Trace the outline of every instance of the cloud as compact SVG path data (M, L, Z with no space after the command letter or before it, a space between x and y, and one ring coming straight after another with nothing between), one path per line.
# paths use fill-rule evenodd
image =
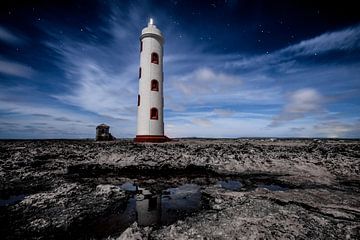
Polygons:
M278 50L269 54L250 56L230 54L227 55L195 52L187 54L176 54L168 55L165 60L165 72L167 66L171 65L172 70L165 80L165 95L171 96L171 99L166 98L166 104L173 106L183 105L181 110L187 110L198 107L203 107L221 109L225 106L232 111L237 104L240 109L245 107L249 115L267 110L257 108L261 105L268 106L269 111L281 111L268 125L273 127L293 120L305 118L311 116L320 116L327 111L323 104L329 100L323 96L315 89L320 89L328 95L336 95L340 90L351 86L357 71L358 67L349 63L345 65L336 59L328 58L328 62L333 60L337 64L331 67L317 62L310 65L307 61L303 62L303 56L312 56L333 51L341 51L344 55L359 48L360 24L337 31L324 33L318 36ZM288 91L293 91L292 95L285 95ZM230 117L236 118L236 114ZM220 76L221 73L227 77ZM332 102L341 101L337 99ZM344 79L338 82L337 79Z
M72 64L76 64L78 71L72 73L78 80L70 91L69 93L53 95L54 97L65 103L80 107L85 110L101 115L118 119L134 119L134 114L136 109L135 102L136 94L134 89L129 88L127 84L131 78L130 75L136 76L136 72L135 68L129 70L130 74L127 72L116 74L107 72L106 70L96 63L92 62L85 62L78 63L69 63Z
M287 102L284 106L280 114L274 117L273 120L269 126L275 127L285 122L306 117L310 115L325 112L323 105L325 101L325 99L319 92L314 89L310 88L301 89L296 91L289 94Z
M229 117L233 115L234 115L234 111L233 111L229 109L219 109L217 108L213 110L213 112L216 116L223 117Z
M25 65L11 61L2 59L0 57L0 73L8 75L17 77L30 78L34 75L35 71L31 68Z
M145 10L137 4L133 4L129 5L129 11L124 11L116 4L108 3L112 6L109 14L104 19L104 24L101 28L101 35L107 36L106 41L97 42L95 43L87 39L75 41L62 35L60 37L57 31L46 29L47 33L55 39L61 38L62 45L57 44L55 41L48 41L44 43L61 57L57 63L58 67L63 71L67 79L64 84L68 90L51 95L61 102L104 117L120 120L136 121L136 106L138 86L137 74L139 61L138 48L138 39L141 28L137 33L136 29L145 24L144 15ZM99 38L99 32L92 32ZM134 128L132 122L129 128Z
M95 116L91 116L83 114L78 111L74 111L54 103L51 99L46 99L46 101L38 90L29 87L21 86L2 86L0 89L0 112L2 113L1 117L0 132L0 138L55 138L64 137L68 138L87 137L92 137L94 133L95 129L90 129L83 123L91 124L95 124L101 121ZM44 122L47 124L38 124Z
M360 49L360 25L349 27L342 30L324 33L316 37L302 41L296 44L281 49L268 54L259 55L251 57L245 56L240 56L238 59L226 61L225 67L230 68L257 69L257 71L272 68L274 71L275 66L279 66L278 72L282 70L286 73L290 73L287 71L295 72L297 71L296 67L297 61L300 57L317 55L333 51L338 51L347 52Z
M246 137L274 137L272 136L285 137L294 136L294 134L289 132L287 127L280 127L277 129L264 127L269 121L265 119L260 119L254 118L250 119L226 118L213 118L210 125L201 121L197 125L192 122L184 122L177 120L169 120L165 126L165 131L168 136L173 137L212 137L216 138L223 137L227 138Z
M9 44L14 45L20 45L24 43L25 42L23 38L19 37L12 33L4 27L0 26L0 41L2 41Z
M54 120L59 121L68 122L72 122L72 120L66 117L58 117L54 118Z
M305 130L305 128L303 127L293 127L289 129L292 131L299 132Z
M197 69L190 73L185 75L179 76L172 76L172 82L175 88L187 95L194 95L203 94L218 93L230 88L235 85L241 85L242 81L239 76L225 73L221 72L216 72L212 69L208 67L204 67Z
M31 116L38 117L42 117L47 118L52 116L48 114L41 114L33 113L35 114L31 114Z
M207 83L212 83L216 81L220 82L224 84L229 84L240 83L240 81L237 76L232 76L228 74L220 73L215 73L212 69L206 68L202 68L195 71L192 76L196 82L197 81ZM184 77L187 78L188 76Z
M302 41L299 43L286 48L279 51L279 54L286 55L296 56L300 56L317 54L329 51L339 50L342 51L346 51L360 48L360 25L355 26L351 27L338 31L332 32L328 32L311 39Z
M211 127L213 125L211 121L205 118L195 118L191 120L192 123L198 126L205 127Z
M325 137L337 138L342 137L353 137L358 138L360 134L360 120L357 120L359 121L347 123L342 121L330 121L322 122L313 126L314 130L319 133L325 135Z
M242 118L248 118L253 122L259 119L270 120L263 127L276 127L277 131L273 132L274 136L313 136L317 134L306 127L331 114L326 107L332 103L347 102L343 99L330 99L343 91L354 85L354 81L358 83L358 68L356 62L344 64L336 59L329 58L327 63L333 61L337 64L332 67L316 62L311 65L301 61L303 56L311 56L332 51L340 51L344 54L359 49L360 25L338 31L325 33L311 39L305 40L293 45L268 54L251 57L247 56L199 54L175 55L169 57L168 63L176 67L181 74L171 74L168 83L171 97L170 102L181 103L188 114L180 119L193 119L198 114L188 110L201 107L206 108L221 109L216 111L212 110L212 115L202 115L214 122L212 117L216 116L221 119L228 118L233 120L235 124L240 123ZM221 83L218 73L225 73L231 79L237 81L229 81L228 85L217 85L217 81ZM229 114L222 109L227 109L235 113ZM259 108L259 105L269 106L267 109ZM321 89L325 96L315 89ZM280 113L271 118L276 112Z

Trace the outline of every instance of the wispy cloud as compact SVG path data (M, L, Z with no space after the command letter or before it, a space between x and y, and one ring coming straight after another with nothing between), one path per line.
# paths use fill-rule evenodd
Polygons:
M7 29L5 27L1 26L0 27L0 41L13 45L21 45L25 43L25 39L22 37L18 36Z
M45 44L60 56L60 61L56 62L67 78L65 85L68 91L51 95L63 103L78 107L86 111L106 117L121 120L128 120L132 122L136 121L137 82L138 60L138 32L133 30L145 24L144 19L139 16L143 15L144 10L136 5L130 5L131 11L124 11L117 6L114 6L109 14L104 20L104 24L101 28L101 32L92 32L91 34L97 39L106 33L107 39L106 44L103 42L95 44L91 41L77 41L61 36L62 46L52 41L47 41ZM47 30L48 34L55 38L59 37L57 32L51 30ZM124 130L129 127L123 126Z
M286 48L279 51L279 54L284 55L282 56L290 55L291 57L298 56L310 55L319 54L324 52L337 50L342 51L346 51L360 48L360 25L355 26L351 27L345 29L333 32L328 32L314 38L307 40L302 41L299 43Z
M203 118L194 118L190 121L194 124L198 126L205 127L211 127L213 124L212 123L209 119Z
M35 71L30 67L23 64L8 60L7 60L0 58L0 73L8 75L17 77L30 78L34 75Z
M99 118L93 115L88 115L75 111L70 110L64 106L57 104L48 98L44 104L44 95L36 89L24 86L3 86L0 90L0 111L2 114L0 121L0 138L14 137L19 138L26 138L30 137L43 138L51 138L64 137L68 138L85 137L92 137L96 129L88 125L96 125L100 122ZM109 121L114 125L119 123L116 121ZM27 94L31 91L31 95ZM38 124L40 123L47 123L45 124Z
M111 74L95 63L84 62L80 63L75 63L79 71L72 74L76 76L78 81L74 83L74 87L69 93L60 95L54 95L54 97L65 103L80 107L85 110L101 115L118 119L134 119L136 107L134 103L136 94L135 89L131 89L127 84L131 73L135 75L135 68L128 73L127 72L116 74Z
M290 69L297 62L293 61L300 57L318 55L332 51L349 51L357 49L358 51L360 48L360 25L356 25L339 31L325 33L313 38L305 40L290 46L273 52L269 54L260 55L252 57L243 56L236 60L226 62L226 67L249 68L256 68L261 67L262 70L265 67L274 67L278 65L286 71Z
M230 117L230 116L234 115L234 111L229 109L221 109L217 108L213 110L213 112L216 116L223 117Z

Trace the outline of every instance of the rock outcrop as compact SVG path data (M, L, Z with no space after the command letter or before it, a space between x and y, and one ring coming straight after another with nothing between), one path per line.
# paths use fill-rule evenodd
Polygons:
M135 144L130 140L120 140L103 143L91 141L0 141L0 236L4 239L88 239L92 238L133 239L333 239L356 239L360 234L360 141L330 140L287 140L245 139L222 140L188 139L159 144ZM133 182L150 190L156 195L165 189L190 183L199 185L202 196L207 206L200 211L166 226L142 226L135 224L123 224L115 215L126 210L130 195L118 186L127 182ZM227 189L220 187L217 182L222 179L236 179L240 181L239 188ZM266 185L279 187L261 187Z

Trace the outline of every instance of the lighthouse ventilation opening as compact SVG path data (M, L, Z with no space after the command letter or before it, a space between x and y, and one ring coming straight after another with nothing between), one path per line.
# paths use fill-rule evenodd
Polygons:
M151 108L150 113L150 119L154 120L158 120L158 109L156 108Z
M153 79L151 82L151 91L159 91L159 84L157 80Z
M157 53L153 52L151 55L151 63L158 64L159 64L159 57Z

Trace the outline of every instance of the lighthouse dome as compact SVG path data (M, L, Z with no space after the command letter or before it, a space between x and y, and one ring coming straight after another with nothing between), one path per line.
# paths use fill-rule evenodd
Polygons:
M163 36L160 30L154 24L152 19L150 19L150 23L149 21L148 26L143 29L142 32L140 39L141 40L146 37L154 37L158 39L162 42L164 41Z

